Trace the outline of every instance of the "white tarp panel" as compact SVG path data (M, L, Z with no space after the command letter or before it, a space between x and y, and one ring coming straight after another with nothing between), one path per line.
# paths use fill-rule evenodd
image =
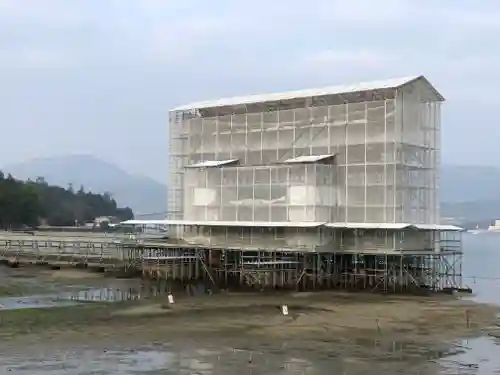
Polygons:
M196 206L207 206L213 204L217 199L217 193L215 189L205 188L195 188L193 192L193 202L192 204Z

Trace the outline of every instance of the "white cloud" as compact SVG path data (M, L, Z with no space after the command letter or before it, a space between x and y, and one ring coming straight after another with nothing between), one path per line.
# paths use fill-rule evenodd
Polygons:
M68 67L90 63L131 61L138 64L193 64L193 69L199 69L201 60L216 64L222 73L226 68L236 70L233 62L238 62L251 74L263 69L277 69L281 63L291 72L301 71L305 75L315 70L341 69L362 70L385 76L398 75L399 71L429 71L452 75L460 71L474 72L477 67L494 69L492 54L500 55L500 51L492 52L490 46L485 50L471 53L474 58L458 61L453 51L462 51L464 46L460 43L474 35L484 37L500 26L500 8L485 1L480 8L460 1L443 3L432 0L379 0L375 2L364 0L312 0L312 6L304 7L301 2L290 0L276 0L263 8L265 1L256 0L252 7L235 2L221 0L214 5L195 1L149 0L138 2L122 0L71 2L64 0L38 0L27 7L17 0L1 0L0 5L0 34L10 35L9 31L24 35L16 45L10 42L3 46L0 38L0 49L6 57L1 66L60 67L66 63ZM328 77L328 71L319 76Z
M48 68L52 69L57 68L57 69L70 68L76 63L75 56L71 56L64 51L59 49L54 49L38 47L20 47L15 49L10 49L9 51L2 54L4 56L0 60L0 67L3 69L16 69L31 68L44 69Z
M337 23L354 27L361 27L385 24L388 22L404 22L406 17L411 14L415 7L414 2L405 0L380 0L375 2L363 0L355 0L347 1L334 0L330 1L323 1L320 10L325 17L329 17L333 20L332 27ZM352 22L360 22L355 24Z
M443 2L431 0L380 0L376 1L356 0L347 1L335 0L321 1L320 12L325 19L330 19L333 27L338 26L363 29L374 27L403 30L410 28L423 30L428 27L443 32L456 32L461 33L465 30L479 32L489 30L500 30L500 10L495 3L483 1L480 6L476 3L465 3L460 1L448 2Z
M199 48L212 41L216 38L224 38L227 34L227 32L231 23L223 19L213 18L195 18L185 21L153 25L144 37L144 51L147 60L155 62L166 62L164 61L178 62L182 59L190 59L198 53Z
M17 44L12 51L0 41L0 50L11 56L11 60L17 57L26 62L31 61L36 66L37 58L26 58L29 49L33 49L32 55L37 55L44 51L46 55L40 62L47 66L50 60L48 53L54 53L53 61L58 63L61 56L77 50L81 58L94 59L116 59L121 61L130 56L139 61L152 62L178 61L182 59L189 59L203 44L229 36L240 27L236 18L226 17L215 11L204 12L205 8L195 1L145 0L140 2L120 0L109 0L105 2L98 0L88 0L80 2L69 2L65 0L38 0L28 7L14 0L0 0L0 34L7 35L13 33L22 39L22 55ZM48 37L43 35L48 33L52 34Z
M325 51L316 53L306 63L311 64L351 62L364 62L372 67L378 64L388 64L394 60L395 51L377 52L378 47L409 48L421 32L420 43L436 44L447 38L461 39L473 34L477 35L500 27L500 9L475 8L465 7L460 3L445 3L428 0L379 0L375 2L364 0L312 0L313 6L304 7L301 2L290 0L276 0L263 8L264 0L255 0L254 7L221 0L216 5L187 0L182 1L162 0L145 0L140 2L111 0L104 3L100 1L70 2L63 0L34 1L28 8L17 0L2 0L0 4L0 30L5 19L12 28L18 22L24 33L43 33L50 28L59 30L59 40L70 30L79 35L89 30L91 35L99 39L98 43L109 44L108 51L111 59L113 53L121 60L126 57L115 53L131 54L150 62L189 60L208 44L231 45L243 52L248 42L256 46L260 40L262 47L274 42L278 48L280 43L298 39L291 48L305 48L312 37L325 45ZM25 45L24 48L33 48L35 55L40 50L53 51L71 48L71 33L67 34L66 45L56 46L51 38L39 38L38 45ZM404 37L408 29L416 30L416 34L405 44ZM92 46L78 45L82 56L91 57L92 50L85 54L84 49ZM131 48L128 52L123 47L128 44ZM58 55L65 55L63 50ZM370 46L367 50L363 45Z
M340 67L344 68L350 66L371 68L378 67L384 67L397 61L398 57L392 54L379 51L361 49L361 50L352 49L354 50L327 50L318 52L307 57L299 64L302 66L309 69L324 69Z
M92 15L88 10L88 6L71 6L67 1L63 0L30 1L29 3L17 0L0 0L0 20L5 20L12 23L17 22L21 24L34 26L39 25L46 25L52 27L74 27L83 23L87 23L93 19Z
M500 30L500 9L492 9L485 7L479 10L476 7L468 8L453 7L449 8L442 6L436 10L433 17L435 23L441 22L447 26L454 26L455 32L460 32L467 29L471 29L477 32L492 30Z
M491 0L472 2L465 0L444 1L430 0L312 0L306 4L298 0L251 1L219 0L215 2L196 0L31 0L0 0L0 81L9 94L4 116L14 130L29 120L23 119L27 102L41 107L36 119L38 126L66 129L69 115L61 116L61 108L65 109L80 129L94 125L110 136L121 136L124 142L131 142L123 128L148 128L143 132L134 133L134 142L148 150L151 158L164 160L163 148L152 149L149 145L151 135L165 130L166 109L186 101L228 95L325 85L424 73L451 102L467 97L485 102L484 92L493 99L500 77L500 50L495 39L500 29L500 4ZM66 141L55 131L46 141L29 145L39 154ZM106 148L105 144L82 131L80 143L90 152ZM148 164L147 158L133 161L124 153L116 156L128 163ZM34 100L25 93L35 91L44 93L50 90L52 95L33 95ZM467 107L464 99L464 107L452 110L474 112L474 108ZM20 133L12 143L23 142L25 134ZM59 74L59 68L70 68L69 74ZM9 150L9 158L21 152L16 149Z

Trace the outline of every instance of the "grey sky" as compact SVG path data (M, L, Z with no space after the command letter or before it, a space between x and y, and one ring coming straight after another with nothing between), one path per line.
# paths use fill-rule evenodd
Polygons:
M390 0L311 0L307 2L295 0L252 1L232 0L0 0L0 117L3 139L0 155L2 165L37 157L73 153L90 153L138 173L142 173L162 181L166 180L167 156L168 109L186 102L227 96L321 86L404 76L424 73L447 98L443 121L443 163L495 165L500 155L496 108L500 105L496 89L500 81L500 2L491 0L472 1Z

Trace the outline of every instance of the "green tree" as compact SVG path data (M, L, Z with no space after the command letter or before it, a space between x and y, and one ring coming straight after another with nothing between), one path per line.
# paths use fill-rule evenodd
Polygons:
M99 216L114 216L121 220L127 220L133 218L133 212L129 207L119 208L116 202L109 193L101 195L102 194L85 193L83 186L75 193L72 188L65 189L57 186L49 186L43 177L39 177L34 181L21 181L14 179L10 174L6 177L0 171L0 228L18 228L28 226L36 226L42 221L54 226L72 226L76 221L80 223L88 222Z

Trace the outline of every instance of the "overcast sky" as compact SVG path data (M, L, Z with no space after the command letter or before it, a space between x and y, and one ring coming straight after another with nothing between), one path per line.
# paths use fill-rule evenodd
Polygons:
M446 98L443 120L443 162L457 164L480 164L495 165L500 158L500 135L498 86L500 82L500 1L436 0L310 0L306 2L297 0L215 0L0 0L0 120L2 132L0 166L36 157L73 153L90 153L134 172L146 174L163 182L167 178L168 109L192 101L228 96L330 85L411 75L425 74Z

